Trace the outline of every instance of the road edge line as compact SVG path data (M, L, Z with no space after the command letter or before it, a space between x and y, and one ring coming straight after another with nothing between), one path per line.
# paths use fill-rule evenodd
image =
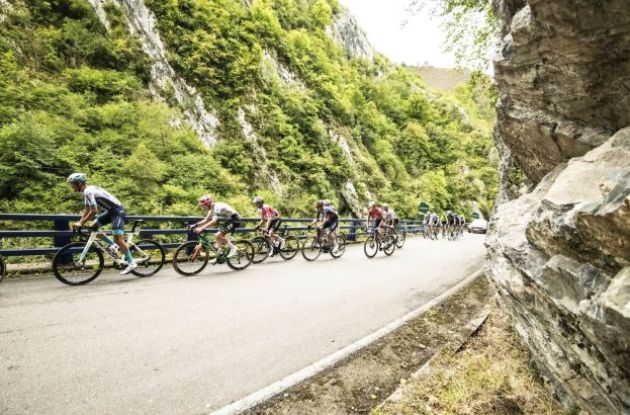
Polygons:
M209 415L234 415L245 411L279 394L305 380L314 376L319 373L332 367L340 361L346 358L397 329L407 322L417 317L431 308L439 304L470 284L485 273L481 268L443 293L409 313L366 336L306 367L247 396L209 413Z

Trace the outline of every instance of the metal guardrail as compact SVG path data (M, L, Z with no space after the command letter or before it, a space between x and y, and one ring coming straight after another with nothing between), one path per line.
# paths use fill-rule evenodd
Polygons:
M0 213L0 238L24 238L47 237L52 239L52 247L40 247L0 249L0 255L9 256L28 256L54 254L62 247L71 242L71 238L75 235L71 229L71 223L80 219L80 215L52 214L34 214ZM126 221L130 223L134 220L143 220L147 223L169 223L178 222L189 224L200 221L203 216L141 216L131 215L126 217ZM339 230L347 233L349 241L356 241L357 237L362 231L361 223L365 220L353 218L340 218ZM193 240L197 237L186 228L165 229L153 228L144 228L139 230L142 236L165 235L186 235L188 240ZM6 221L15 222L52 222L54 229L18 230L7 230L1 223ZM303 232L307 230L306 224L311 222L313 218L281 218L284 225L291 224L304 226L287 226L287 232ZM419 220L400 220L400 228L407 233L420 233L424 227ZM236 233L248 233L255 232L253 227L249 228L236 228ZM260 218L242 218L243 223L258 223ZM180 243L168 243L162 245L166 248L176 248Z

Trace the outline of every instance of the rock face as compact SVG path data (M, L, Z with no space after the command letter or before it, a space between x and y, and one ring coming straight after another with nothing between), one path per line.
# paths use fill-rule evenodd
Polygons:
M593 414L630 414L630 126L630 9L626 0L587 1L497 0L493 5L502 22L502 49L495 63L495 73L500 94L496 140L502 155L502 191L487 241L489 256L485 267L498 288L501 301L513 318L518 331L531 350L534 361L543 376L568 406L577 405ZM521 169L526 187L517 189L508 178L515 168Z

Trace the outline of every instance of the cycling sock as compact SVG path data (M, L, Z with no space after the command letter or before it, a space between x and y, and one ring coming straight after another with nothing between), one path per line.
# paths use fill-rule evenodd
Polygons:
M113 244L114 243L113 240L108 237L109 236L104 235L103 238L102 238L105 243L109 246Z
M125 257L125 258L129 264L133 262L134 261L130 251L128 250L124 253Z

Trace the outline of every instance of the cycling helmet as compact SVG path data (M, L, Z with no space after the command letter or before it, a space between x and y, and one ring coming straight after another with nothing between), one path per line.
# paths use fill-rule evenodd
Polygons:
M82 173L72 173L69 177L68 175L67 182L70 183L86 183L86 175Z
M318 208L323 206L324 205L324 201L322 200L318 200L316 203L316 207L318 207Z
M369 202L368 207L370 209L374 208L376 205L376 203L374 202Z
M388 210L389 207L387 203L383 203L381 206L383 210Z
M198 205L203 206L210 208L212 206L213 202L213 200L211 196L209 195L205 195L201 197L200 197L198 201Z
M331 204L330 200L326 199L325 199L322 202L324 207L325 206L330 206Z
M262 204L264 203L264 199L262 197L258 196L257 196L253 199L253 203L256 205Z

